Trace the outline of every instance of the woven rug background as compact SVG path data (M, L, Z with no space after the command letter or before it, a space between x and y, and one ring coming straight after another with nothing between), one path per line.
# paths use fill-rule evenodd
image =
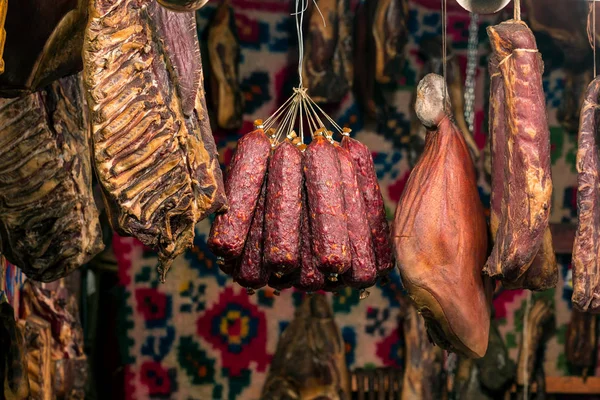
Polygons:
M157 257L133 239L114 237L113 246L119 265L120 280L124 295L119 317L121 349L126 356L126 390L128 399L179 399L183 400L234 399L258 399L280 333L287 326L302 295L291 290L284 291L280 297L275 297L270 289L260 290L252 297L220 272L205 244L211 222L207 220L198 224L194 248L176 261L165 284L159 284L155 269ZM254 118L267 118L289 96L296 81L297 45L289 0L233 0L242 50L240 72L246 103L245 126L238 134L250 131ZM410 38L406 51L408 59L403 78L385 118L372 125L366 125L350 94L333 113L340 123L350 126L358 139L369 145L372 150L388 212L392 216L409 174L406 148L402 144L409 133L409 113L410 99L421 69L417 54L419 42L425 37L441 34L439 0L417 0L410 3ZM350 290L331 300L346 344L346 357L350 368L401 365L400 350L402 346L398 333L399 295L399 277L394 274L390 285L373 289L368 299L359 302L357 293ZM551 126L554 190L552 222L573 222L576 217L575 138L562 132L556 120L556 110L562 99L564 80L561 70L551 70L543 77ZM561 278L557 289L541 294L553 298L556 309L556 333L548 343L545 366L547 376L568 375L563 349L566 324L569 318L570 278L570 258L561 259ZM526 294L521 291L505 291L495 302L496 314L512 358L516 358ZM477 73L476 96L475 139L481 149L485 145L484 100L488 46L485 27L496 20L483 17L480 21L480 63ZM448 20L448 32L464 73L468 35L469 15L450 1ZM239 135L215 132L223 166L229 162ZM213 1L198 13L199 33L203 32L214 10ZM558 59L546 43L538 43L545 59ZM489 202L489 187L481 178L480 187L484 202ZM11 282L18 282L21 278L10 268ZM8 296L13 297L14 287L9 281Z

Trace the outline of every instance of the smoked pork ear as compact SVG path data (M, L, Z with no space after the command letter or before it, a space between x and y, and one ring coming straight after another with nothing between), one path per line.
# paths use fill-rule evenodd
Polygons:
M498 79L497 88L502 88L503 100L494 97L497 92L492 88L492 108L497 110L497 120L505 126L496 130L506 136L502 139L497 138L498 149L492 149L492 173L497 178L492 182L493 202L500 202L500 210L494 246L484 269L489 276L511 283L519 281L531 266L539 252L543 251L542 262L550 264L542 266L550 277L548 281L551 287L556 268L552 260L554 251L548 248L547 233L551 202L552 184L550 158L550 139L542 81L543 62L536 46L535 38L525 23L511 20L488 28L488 33L494 54L493 59L497 66L497 72L492 74Z
M209 214L226 208L222 177L206 111L194 13L175 13L162 9L156 2L148 0L91 0L83 51L84 77L90 113L95 166L113 228L122 235L134 236L159 253L159 272L163 281L172 261L193 243L195 223Z
M598 253L600 249L600 179L598 173L600 166L597 137L598 133L600 112L599 106L600 86L600 77L597 77L589 84L584 102L581 110L577 158L578 180L578 189L577 198L579 219L573 249L573 292L572 299L573 305L578 311L600 313L600 277Z
M434 342L444 348L471 357L482 357L487 349L490 320L490 305L481 273L487 251L487 228L484 211L479 197L474 167L466 144L462 134L454 124L452 117L443 110L451 110L449 103L444 103L445 84L441 75L429 74L419 83L416 107L418 116L430 130L427 135L424 152L412 171L397 208L393 228L393 233L396 255L403 283L417 309L425 319L427 329Z

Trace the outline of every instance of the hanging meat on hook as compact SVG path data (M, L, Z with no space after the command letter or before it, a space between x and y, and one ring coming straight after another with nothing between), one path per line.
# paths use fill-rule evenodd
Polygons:
M58 80L42 91L13 99L0 99L0 154L2 161L0 165L0 234L3 255L14 265L18 265L29 278L45 282L49 282L64 276L87 262L103 249L102 237L98 213L93 199L88 124L80 77L76 75Z
M88 94L95 165L113 227L119 234L134 236L148 246L158 251L160 280L164 281L173 260L193 243L195 223L212 212L226 210L221 173L206 111L202 78L202 71L194 13L171 13L150 0L113 2L105 0L93 0L90 4L90 18L84 42L84 81Z
M493 57L489 61L490 84L489 130L490 148L492 154L491 161L491 182L492 190L491 195L490 228L493 242L497 240L497 235L503 211L503 197L504 193L508 153L508 133L507 128L505 91L500 71L497 58ZM551 227L547 226L544 234L542 244L531 265L522 275L515 280L503 280L504 286L509 289L525 288L531 290L545 290L556 286L558 279L558 268L552 242Z
M207 37L206 44L208 56L208 66L206 70L208 78L211 110L218 127L229 130L236 130L241 127L243 120L243 99L239 84L239 74L240 46L237 35L237 28L235 22L235 15L229 0L220 3L207 29Z
M348 150L353 160L359 186L362 193L372 237L378 275L383 276L390 272L394 267L395 263L391 240L390 230L387 218L385 206L379 184L371 152L367 146L357 140L350 137L347 128L343 133L343 137L341 143L342 147Z
M598 153L599 144L597 140L597 133L600 121L600 77L597 77L589 84L581 110L577 157L578 183L577 203L578 207L578 224L574 242L572 259L573 265L573 293L572 297L573 307L582 312L600 312L600 272L598 256L600 249L600 179L598 173L600 166L600 157Z
M485 273L506 283L517 283L532 265L537 254L549 262L543 262L550 286L554 281L555 267L552 263L551 239L547 230L551 204L552 183L550 164L550 139L542 81L543 64L532 33L524 22L511 20L488 28L488 33L500 75L504 101L490 106L499 110L503 104L504 110L505 140L497 139L505 148L492 151L492 163L499 161L498 157L502 158L504 176L491 185L495 196L500 189L497 185L502 184L501 210L493 250L484 268ZM500 172L493 166L492 171ZM492 102L500 100L492 98Z
M302 71L303 85L308 88L308 92L315 102L330 103L340 102L352 86L354 77L352 58L352 18L349 0L319 0L318 7L313 4L309 5L308 20L308 27L305 37L305 51Z
M372 32L376 46L375 75L376 81L383 84L393 83L397 81L402 77L404 73L403 69L405 60L404 49L409 39L408 23L409 13L408 0L370 0L376 3L374 22L372 26ZM361 77L364 79L369 77Z
M85 27L88 16L88 0L57 0L49 1L27 0L11 1L7 9L5 28L6 36L3 57L6 71L0 76L0 97L15 97L31 93L42 89L57 79L71 75L81 71L81 52Z
M464 114L464 80L461 74L461 69L457 58L452 50L452 46L448 43L446 55L446 78L449 89L448 93L452 106L452 114L455 119L455 123L462 133L468 146L474 162L478 160L480 152L471 132L469 131ZM425 38L421 41L419 53L426 61L421 72L421 78L430 73L435 73L441 75L443 71L442 41L440 37L434 37L430 38ZM415 89L412 98L410 138L410 144L409 159L411 166L415 165L423 151L427 132L427 128L421 123L414 110L414 106L417 94Z
M481 357L485 354L488 343L490 312L489 298L481 273L487 251L487 225L476 182L475 170L462 134L453 122L449 97L445 95L446 85L442 76L430 73L419 82L417 98L415 106L418 117L429 130L425 149L419 161L413 169L397 207L393 228L396 256L403 283L417 309L425 319L428 331L434 342L444 348L472 357Z
M595 314L580 312L573 308L565 339L565 353L568 364L572 367L577 368L585 379L590 372L594 373L593 369L596 363L598 350L597 343L597 320L598 316Z

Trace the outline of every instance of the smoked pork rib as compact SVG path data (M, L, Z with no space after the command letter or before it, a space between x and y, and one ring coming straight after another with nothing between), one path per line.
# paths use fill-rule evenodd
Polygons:
M503 199L506 162L508 157L507 128L505 108L505 96L501 73L498 68L498 61L496 57L491 57L489 67L491 81L490 86L490 96L489 127L492 158L492 168L491 183L492 189L491 198L490 226L492 238L495 242L502 214L506 209ZM551 232L549 225L544 232L542 245L530 266L523 274L513 281L506 279L502 280L504 286L509 289L525 288L531 290L545 290L556 286L558 279L558 269L555 254L553 249Z
M84 76L91 116L95 164L113 227L119 234L134 236L159 252L159 271L163 281L173 259L193 243L195 223L211 212L222 210L226 202L214 144L208 124L202 85L202 74L193 13L170 13L149 0L124 0L120 1L92 0L84 47Z
M472 357L482 357L487 349L490 320L490 306L482 275L482 271L487 251L487 225L476 182L475 170L464 137L453 121L448 97L444 95L445 83L441 75L429 74L419 83L416 107L418 117L429 129L424 152L412 171L397 208L393 228L396 257L404 286L417 309L424 317L429 334L440 347Z
M19 266L30 279L47 282L58 279L84 264L103 249L100 223L91 188L92 173L90 164L89 133L80 79L77 75L56 81L43 91L13 99L0 99L0 233L2 245L1 251L11 263Z
M596 77L588 86L587 93L581 110L577 158L578 180L578 191L577 198L579 219L573 247L573 290L572 301L575 308L584 312L600 313L600 273L599 269L600 235L600 179L598 173L600 166L597 137L599 125L600 110L599 106L600 88L600 77Z
M503 182L502 207L495 243L484 269L489 276L500 278L509 282L517 281L530 266L542 246L546 232L551 204L552 183L550 165L550 142L544 95L541 78L543 66L540 54L537 50L534 36L525 23L511 20L488 28L488 34L498 65L505 97L506 150L500 157L505 157Z

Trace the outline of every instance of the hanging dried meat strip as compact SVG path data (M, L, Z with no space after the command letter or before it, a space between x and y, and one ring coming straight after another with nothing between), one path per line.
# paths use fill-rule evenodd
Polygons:
M395 264L391 241L390 230L386 214L385 206L379 185L371 153L367 146L357 140L344 135L341 145L349 151L353 159L359 186L362 192L363 197L371 233L376 260L377 271L380 276L386 274L394 268Z
M537 50L534 36L524 22L511 20L488 28L488 33L501 76L505 99L506 151L500 156L505 158L503 186L500 219L493 249L484 269L485 274L511 282L517 281L528 269L542 246L546 232L551 204L552 184L550 166L550 140L541 75L543 67L541 56Z
M287 138L277 146L270 158L266 200L265 221L265 233L264 254L265 262L272 272L280 274L287 273L300 266L300 232L302 201L303 175L302 170L302 152Z
M159 273L163 282L173 259L193 244L195 222L212 212L225 207L220 170L215 162L214 143L211 135L205 131L206 110L202 109L204 93L200 85L202 74L199 63L195 65L193 56L198 54L194 17L192 13L168 14L154 2L126 0L116 3L103 0L93 0L90 6L90 18L84 42L84 80L88 92L96 168L113 228L122 235L134 236L159 252ZM175 37L161 40L163 35ZM192 99L195 109L191 109Z
M227 258L233 258L241 256L250 227L263 182L266 176L269 155L271 150L271 143L262 129L258 129L245 135L238 141L236 151L229 165L226 177L225 188L229 203L229 211L222 214L217 215L212 225L208 241L208 246L215 254Z
M354 97L359 105L369 117L374 118L377 116L378 110L376 99L376 84L375 79L376 57L376 47L375 40L373 36L373 27L378 0L370 0L368 1L361 1L357 6L353 23L354 29L353 35L354 43L353 61L354 69L354 78L353 83L354 93Z
M341 101L351 87L354 74L352 61L352 18L350 14L350 0L320 0L318 4L319 10L311 4L309 14L308 32L305 36L305 56L302 74L304 83L308 90L309 95L317 102L333 103Z
M350 268L343 276L343 281L348 285L359 289L363 289L374 285L377 279L377 271L375 257L373 247L373 242L363 197L361 193L352 158L348 150L335 143L340 163L340 168L346 215L347 215L347 226L350 244L352 259Z
M375 17L372 31L375 42L376 50L376 63L375 78L377 82L385 84L394 82L403 76L404 72L403 68L405 59L404 50L409 38L408 23L409 11L408 0L370 0L376 2L376 6Z
M319 269L331 279L337 280L337 275L347 271L351 263L351 252L348 234L347 219L344 206L344 199L339 160L335 147L324 137L322 132L317 132L304 153L304 172L306 179L307 196L308 200L312 247Z
M419 84L416 106L417 114L425 126L430 128L422 157L412 171L397 208L393 227L396 255L403 283L418 311L424 316L427 328L433 341L441 347L472 357L481 357L485 354L488 343L490 307L481 272L487 252L487 225L477 186L475 172L465 140L446 110L451 110L446 91L444 79L440 75L428 74Z
M243 100L242 93L239 87L239 71L240 45L238 41L234 12L230 5L231 1L222 1L218 7L212 20L207 28L207 42L209 67L208 72L210 88L210 98L211 108L214 112L217 125L221 128L231 130L239 129L243 121Z
M507 125L505 109L505 96L501 73L498 68L497 59L492 58L489 64L490 78L490 109L489 113L490 133L490 141L492 156L492 170L491 183L492 187L491 198L490 223L492 240L496 241L497 234L503 210L503 194L505 189L504 185L508 146L507 139ZM531 290L545 290L556 286L558 279L558 268L552 242L553 241L549 225L545 231L541 247L527 271L514 281L503 279L504 286L508 289L514 289L523 288Z
M584 102L581 110L577 157L578 183L577 201L578 205L578 224L573 247L573 290L572 301L575 308L583 312L600 312L600 272L598 255L600 251L600 179L598 173L600 166L599 145L597 137L600 120L600 77L597 77L589 84Z
M254 289L258 289L264 286L268 283L269 273L263 258L264 250L263 248L264 240L265 210L267 182L264 182L261 192L253 217L249 232L239 265L235 271L234 279L237 283L246 288L252 294Z
M44 91L14 99L0 99L0 198L0 234L2 242L2 253L12 264L17 265L32 279L47 282L58 279L84 264L103 249L99 218L92 192L92 172L90 164L89 134L80 80L78 76L72 76L55 82Z
M15 319L14 310L8 302L6 297L0 297L0 349L3 349L0 353L0 399L16 399L14 400L28 399L30 392L27 363L27 350L24 342L23 331L22 327L18 325Z
M567 329L565 340L565 352L567 361L570 366L582 370L584 376L593 370L597 360L597 354L598 350L597 343L597 315L589 313L583 313L574 309L571 313L571 317Z

